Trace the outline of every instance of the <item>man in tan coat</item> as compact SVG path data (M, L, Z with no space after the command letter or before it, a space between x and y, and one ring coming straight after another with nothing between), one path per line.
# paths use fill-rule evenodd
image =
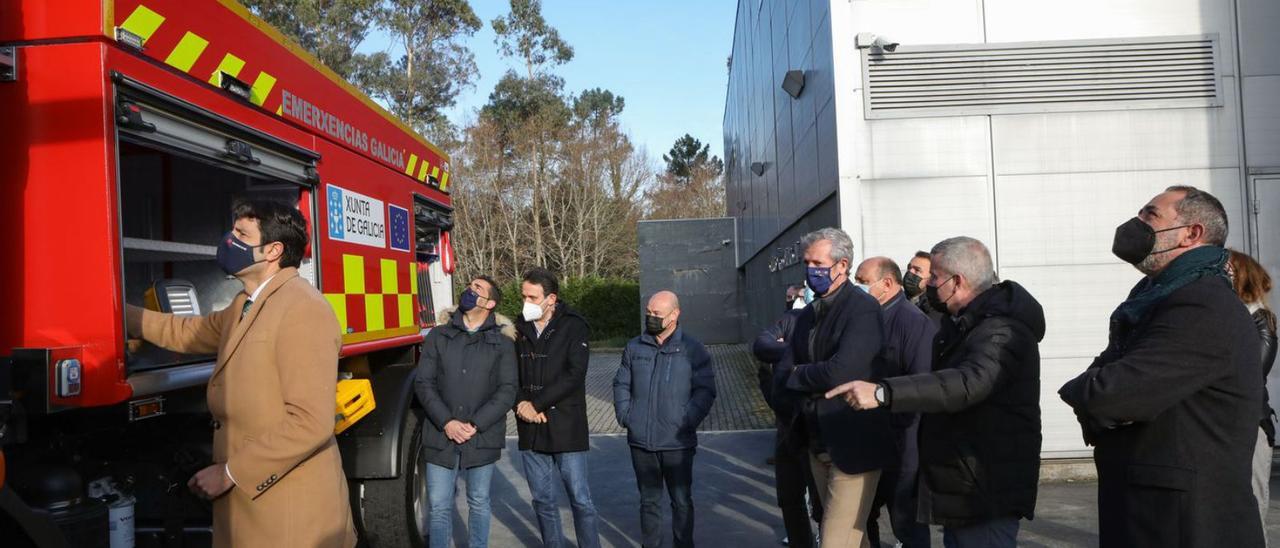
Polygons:
M217 363L208 384L207 401L214 420L213 464L197 472L187 485L198 496L213 500L213 534L215 547L352 547L356 538L341 459L333 432L337 367L341 336L335 314L319 292L296 272L308 241L305 221L295 208L278 203L255 201L236 205L233 230L218 244L217 264L244 284L244 289L227 308L203 317L181 317L130 307L126 313L130 331L159 346L182 353L217 354Z

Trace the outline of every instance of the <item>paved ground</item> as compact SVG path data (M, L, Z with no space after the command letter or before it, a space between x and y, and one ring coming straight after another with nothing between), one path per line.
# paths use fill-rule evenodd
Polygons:
M745 345L715 345L708 348L712 355L716 374L717 398L709 416L700 426L699 431L728 431L763 429L773 428L773 416L760 394L755 374L756 364ZM621 359L621 351L601 351L592 353L588 369L586 384L589 427L591 434L618 434L624 432L616 423L613 407L612 383ZM516 432L514 413L508 413L507 433Z
M700 546L716 548L776 547L782 535L781 517L775 505L772 469L764 463L773 443L771 431L700 433L700 448L695 459L694 499L696 514L695 542ZM602 544L614 547L638 547L638 495L624 437L616 435L593 435L589 471L593 497L600 515ZM1036 521L1024 522L1019 537L1019 547L1097 547L1096 486L1093 482L1041 484ZM490 545L501 548L540 545L525 479L514 467L515 443L513 438L494 478L492 496L493 512ZM1273 496L1268 531L1273 546L1280 540L1280 481L1273 480ZM459 497L454 529L457 546L465 546L465 500ZM562 519L570 542L574 539L571 514L566 500L561 497ZM940 532L934 531L934 547L942 547ZM882 531L890 531L886 518L882 518Z
M782 535L781 520L775 502L772 469L764 463L773 448L772 416L759 395L754 374L755 364L743 345L709 347L715 359L718 395L714 408L700 429L700 447L695 462L696 544L716 548L775 547ZM621 353L605 351L592 354L587 380L589 423L593 435L589 472L594 499L600 515L603 545L621 547L638 546L638 496L625 438L613 417L611 384ZM1042 484L1035 521L1024 522L1018 539L1021 547L1097 546L1096 483ZM539 546L538 535L525 479L516 466L514 436L493 480L491 547ZM1275 502L1280 493L1280 482L1273 482L1273 504L1267 534L1273 542L1280 542L1280 509ZM465 547L465 503L460 490L455 517L455 542ZM566 535L573 541L572 518L563 494L561 504ZM934 546L941 546L941 532L934 531ZM886 517L882 517L882 531L890 531Z

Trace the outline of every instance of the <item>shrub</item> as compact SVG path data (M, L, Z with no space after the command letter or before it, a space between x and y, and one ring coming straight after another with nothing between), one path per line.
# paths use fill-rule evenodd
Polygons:
M641 309L639 281L617 278L587 277L561 280L560 299L586 318L592 329L592 340L599 341L607 339L629 338L639 334ZM504 301L500 307L501 313L514 319L519 316L523 303L519 280L502 285Z

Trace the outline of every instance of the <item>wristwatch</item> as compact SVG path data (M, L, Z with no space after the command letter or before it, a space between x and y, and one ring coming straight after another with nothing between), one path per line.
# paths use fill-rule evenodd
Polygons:
M885 385L881 384L878 384L875 389L874 393L874 397L876 401L879 405L884 406L888 405L888 400L886 396L886 392Z

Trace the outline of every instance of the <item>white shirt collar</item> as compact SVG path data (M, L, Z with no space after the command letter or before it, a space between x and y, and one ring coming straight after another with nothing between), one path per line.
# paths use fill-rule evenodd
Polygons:
M249 302L256 302L260 294L263 290L275 276L274 274L258 286L255 290L249 297Z

